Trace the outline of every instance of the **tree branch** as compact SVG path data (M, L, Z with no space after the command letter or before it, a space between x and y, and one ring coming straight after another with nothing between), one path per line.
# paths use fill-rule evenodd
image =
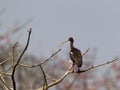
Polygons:
M0 79L4 85L4 88L5 86L8 90L12 90L11 89L5 82L1 77Z
M39 65L43 74L44 79L43 90L47 90L48 88L47 80L46 75L41 65Z
M7 75L6 74L12 67L11 65L8 69L1 74L0 79L3 75Z
M119 60L119 58L115 58L115 59L110 60L112 61L108 61L104 63L96 65L92 65L92 66L83 70L82 69L80 73L82 72L86 72L87 71L98 67L103 66L107 64L109 64L115 61Z
M31 68L38 66L47 62L48 61L58 53L62 50L60 49L58 50L45 60L44 60L39 63L34 65L30 65L19 63L19 66Z
M13 58L13 56L10 57L5 60L1 62L0 61L0 65L4 64L5 63ZM16 53L15 56L17 55Z
M12 49L12 65L14 68L14 64L15 52L15 48L18 43L17 41L13 46Z
M14 65L12 75L13 88L15 90L16 90L16 86L15 77L15 71L17 66L18 66L21 59L28 47L30 39L30 37L32 29L30 27L28 38L27 43L23 51L19 57L16 64Z

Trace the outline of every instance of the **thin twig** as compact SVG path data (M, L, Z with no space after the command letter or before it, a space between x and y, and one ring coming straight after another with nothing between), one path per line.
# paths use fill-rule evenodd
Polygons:
M5 86L8 90L12 90L11 89L5 82L1 77L0 79L4 85L4 88Z
M60 49L58 50L45 60L44 60L39 63L34 65L30 65L19 63L19 66L31 68L38 66L47 62L48 61L58 53L62 50Z
M43 74L44 79L43 90L47 90L48 88L47 80L46 75L41 65L39 65Z
M11 65L6 71L1 74L0 79L3 75L7 75L6 74L12 67Z
M11 73L0 72L0 78L3 73L5 74L3 75L11 76Z
M14 64L15 52L15 48L18 43L17 41L13 46L12 49L12 65L14 68Z
M83 57L89 50L89 48L87 48L82 54Z
M48 88L49 88L59 83L64 80L65 77L70 73L71 73L71 69L73 68L69 68L61 78L56 80L57 81L49 84L48 83Z
M1 65L12 59L12 56L10 57L5 60L1 62L0 61L0 65ZM15 56L17 55L16 53Z
M96 65L93 65L90 67L80 71L80 74L82 72L86 72L87 71L98 67L103 66L107 64L109 64L118 60L120 59L118 58L114 58L116 59L112 59L111 61L108 61L104 63Z
M4 64L5 63L11 59L13 58L11 57L9 58L8 58L5 60L1 62L0 61L0 65Z
M58 80L52 77L46 73L46 77L49 79L53 81L57 81Z
M13 88L15 90L16 90L16 86L15 77L15 71L17 66L18 66L21 59L28 47L30 39L30 37L32 29L30 27L28 38L27 43L23 51L19 57L16 64L14 65L12 75Z

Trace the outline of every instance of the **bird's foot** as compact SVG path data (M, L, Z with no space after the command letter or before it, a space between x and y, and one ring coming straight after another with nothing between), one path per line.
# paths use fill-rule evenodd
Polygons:
M74 66L72 66L71 73L74 73Z
M82 71L79 70L77 71L76 72L76 73L80 73Z
M83 70L80 70L76 71L76 73L81 73L86 71Z
M81 73L81 71L78 67L78 71L77 69L76 73Z

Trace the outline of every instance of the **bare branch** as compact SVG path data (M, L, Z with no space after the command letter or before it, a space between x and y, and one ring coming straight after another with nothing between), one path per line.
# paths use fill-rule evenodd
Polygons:
M71 69L73 68L68 68L70 69L65 72L65 73L61 78L56 80L56 81L49 84L48 83L48 88L52 87L52 86L56 85L62 81L62 79L63 81L65 77L70 73L71 73ZM35 90L43 90L43 87L39 88Z
M32 65L28 65L20 63L19 64L20 66L25 67L32 68L38 66L47 62L48 61L58 53L62 50L60 49L58 50L45 60L44 60L37 64L30 66Z
M12 50L12 65L14 68L14 64L15 52L15 47L17 46L18 42L17 42L13 45Z
M89 50L89 48L87 48L82 54L83 57Z
M19 57L17 61L17 62L13 68L12 76L13 88L15 90L16 90L16 86L15 77L15 71L17 66L18 66L21 59L28 47L30 39L30 37L32 29L30 28L29 34L28 37L27 43L23 51Z
M5 60L1 62L0 61L0 65L1 65L12 59L12 56L10 57Z
M5 86L8 90L12 90L11 89L5 82L1 77L0 79L4 85L4 88Z
M0 61L0 65L4 64L5 63L13 58L13 56L12 54L12 56L8 58L1 62ZM17 54L14 55L15 57Z
M6 73L8 72L4 73L6 72L0 72L0 78L3 73L5 74L3 75L11 76L11 73Z
M87 71L98 67L103 66L107 64L109 64L118 60L120 59L118 58L116 58L110 61L108 61L104 63L96 65L92 65L92 66L83 70L82 69L80 73L82 72L86 72Z
M47 90L48 88L47 80L46 75L41 65L39 65L43 74L44 79L43 90Z
M70 73L71 73L71 69L73 68L69 68L62 77L55 82L48 84L48 88L49 88L59 83L63 80L64 80L65 77Z
M3 75L7 75L6 74L12 67L11 65L8 69L1 74L0 79Z
M56 82L58 80L52 77L46 73L46 77L51 80Z

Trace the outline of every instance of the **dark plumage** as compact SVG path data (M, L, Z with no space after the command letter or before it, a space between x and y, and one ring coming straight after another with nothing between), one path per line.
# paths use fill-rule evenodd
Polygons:
M75 64L76 66L77 64L78 69L77 73L78 72L81 70L79 69L82 65L82 58L81 51L73 46L74 41L72 37L71 37L67 40L70 41L70 47L71 49L69 55L70 53L70 59L71 59L73 63L73 68Z

